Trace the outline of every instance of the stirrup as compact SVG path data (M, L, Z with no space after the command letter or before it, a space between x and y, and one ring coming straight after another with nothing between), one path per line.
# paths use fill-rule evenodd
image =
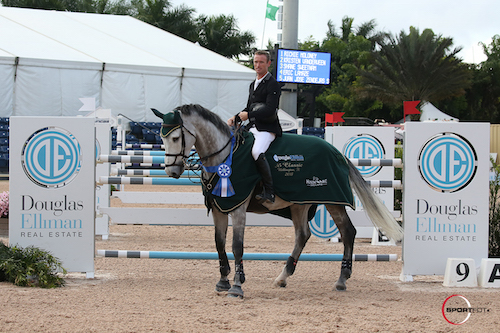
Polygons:
M266 191L264 189L262 193L256 195L255 198L261 203L267 202L272 203L276 202L275 201L275 196L273 193L269 193Z

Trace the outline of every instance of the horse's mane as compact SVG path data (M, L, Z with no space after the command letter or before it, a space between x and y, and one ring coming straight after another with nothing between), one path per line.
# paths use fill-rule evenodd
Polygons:
M186 104L175 108L183 114L188 115L196 114L208 121L214 124L221 132L231 136L230 128L218 115L198 104Z

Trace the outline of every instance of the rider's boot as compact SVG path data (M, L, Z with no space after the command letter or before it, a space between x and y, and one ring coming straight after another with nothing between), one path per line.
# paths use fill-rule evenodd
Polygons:
M265 201L270 203L274 203L275 199L273 184L273 181L270 168L264 153L261 153L256 161L256 165L258 170L262 177L263 186L263 190L261 194L256 194L255 198L260 201Z

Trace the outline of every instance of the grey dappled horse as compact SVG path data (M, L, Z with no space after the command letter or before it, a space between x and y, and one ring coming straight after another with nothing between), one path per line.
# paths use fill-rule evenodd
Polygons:
M231 147L231 131L228 125L217 115L199 105L184 105L169 113L163 114L156 110L152 109L157 116L163 119L162 138L165 148L165 170L168 175L178 179L184 171L186 159L189 157L191 148L195 147L200 159L205 166L217 166L224 161L229 154ZM232 220L233 236L232 249L235 259L235 271L234 282L232 286L229 281L230 266L225 249L228 226L228 215L219 211L216 206L212 204L212 212L215 229L215 242L219 258L221 278L216 285L216 292L228 291L228 296L243 297L242 285L245 281L242 258L244 250L244 233L247 209L251 201L255 200L253 193L244 203L230 213ZM397 240L402 238L402 229L378 197L376 197L355 166L349 162L349 179L352 186L372 222L390 237ZM295 231L295 246L281 273L274 281L275 286L285 287L287 283L287 278L292 275L303 249L311 235L307 217L311 204L294 204L283 200L277 196L273 204L262 204L269 210L276 210L289 207ZM353 248L356 231L347 214L344 206L327 204L326 208L335 222L340 232L344 248L340 277L335 284L336 290L346 290L346 280L351 276ZM203 170L202 180L207 181L213 175Z

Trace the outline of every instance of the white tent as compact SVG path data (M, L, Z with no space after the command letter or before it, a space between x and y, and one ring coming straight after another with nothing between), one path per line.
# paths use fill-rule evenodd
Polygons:
M121 113L137 121L159 121L148 109L154 107L165 113L182 104L197 103L215 112L225 119L244 108L248 95L248 85L255 76L254 71L233 61L181 38L128 16L122 16L67 12L0 7L0 116L57 116L78 115L82 104L79 98L95 98L97 106L112 110L113 115Z
M421 110L420 121L448 121L457 122L460 120L458 119L450 116L436 108L436 107L429 102L424 102L420 108Z

